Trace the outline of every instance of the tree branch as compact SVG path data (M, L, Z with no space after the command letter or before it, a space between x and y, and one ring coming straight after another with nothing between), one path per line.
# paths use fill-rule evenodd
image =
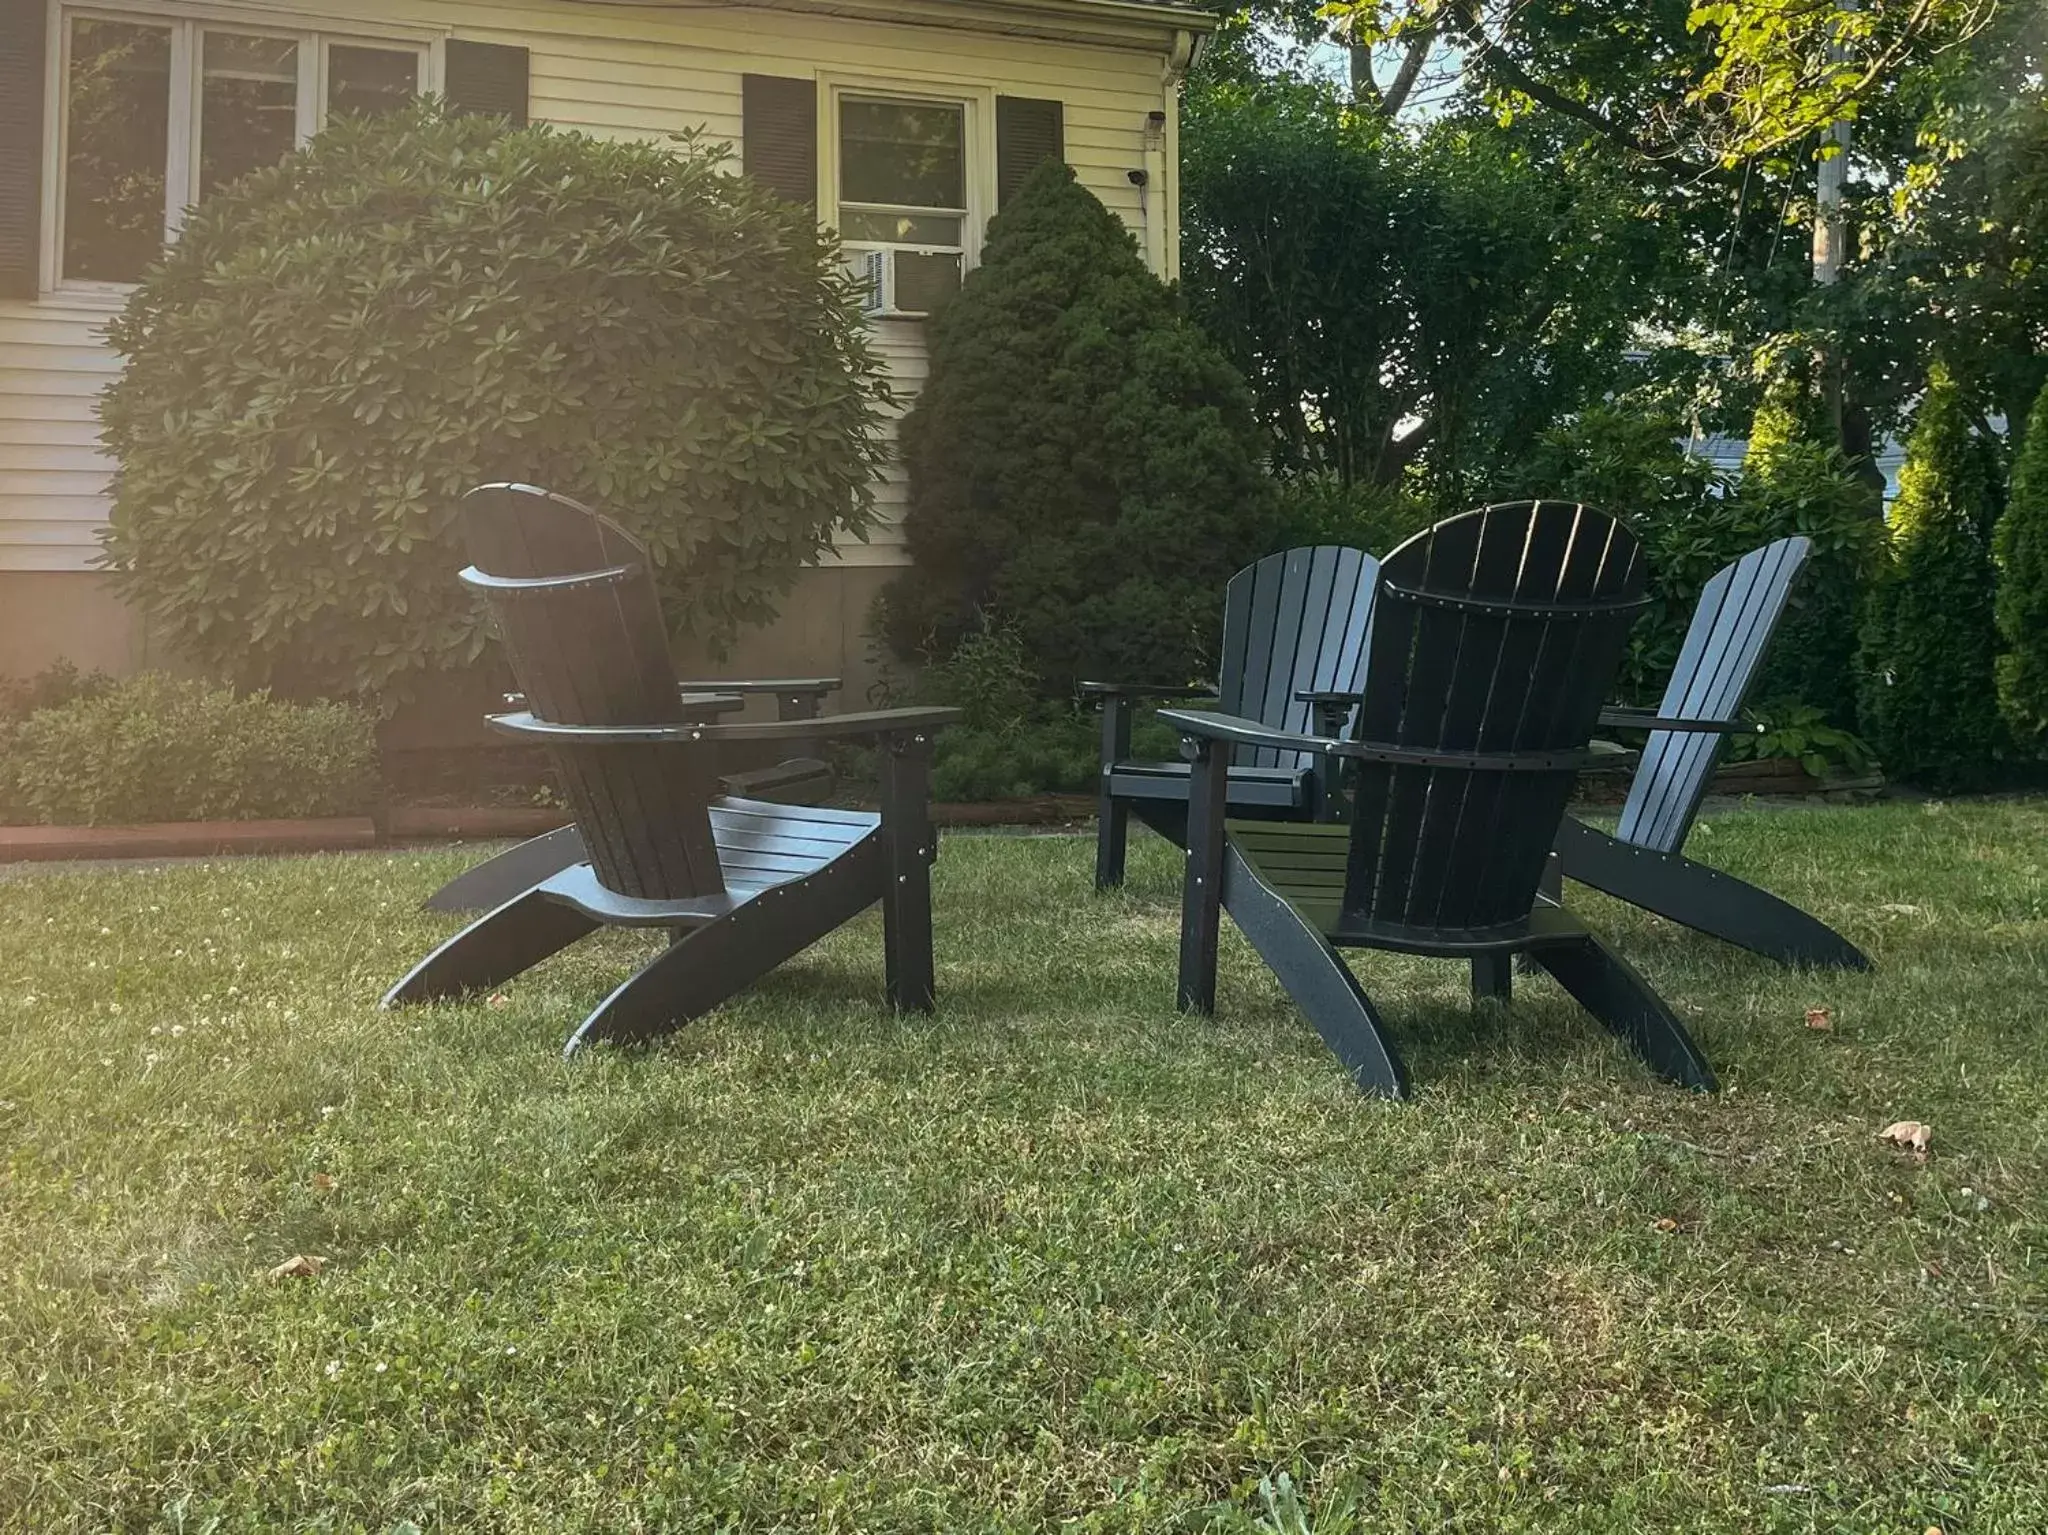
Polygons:
M1392 115L1386 107L1373 75L1371 46L1354 43L1348 44L1349 80L1352 100L1355 105L1370 105L1376 110Z
M1437 36L1437 24L1433 21L1412 38L1394 79L1382 96L1382 109L1389 120L1397 115L1408 98Z
M1531 75L1513 55L1497 43L1487 31L1472 0L1451 0L1447 10L1478 63L1505 85L1552 110L1586 124L1650 162L1689 170L1703 177L1717 174L1722 168L1688 161L1671 149L1663 149L1589 105L1571 97Z

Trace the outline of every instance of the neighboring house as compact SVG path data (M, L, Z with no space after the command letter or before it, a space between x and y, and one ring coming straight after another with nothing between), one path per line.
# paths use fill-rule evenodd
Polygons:
M1739 480L1748 448L1748 439L1717 432L1694 438L1679 440L1679 445L1689 456L1706 460L1719 473ZM1904 459L1904 447L1896 438L1885 436L1875 454L1872 462L1885 481L1883 496L1887 507L1898 495L1898 473Z
M987 219L1041 159L1058 155L1134 231L1153 269L1171 277L1178 264L1177 84L1212 16L1171 0L745 0L731 4L536 0L0 0L0 674L26 674L64 656L87 668L130 669L151 656L143 627L93 572L109 465L98 449L93 399L117 366L99 332L151 255L208 187L276 156L319 129L327 114L435 91L456 105L613 137L657 137L696 126L733 145L743 168L842 230L852 259L883 278L874 336L902 391L914 391L925 366L922 309L975 263ZM780 623L745 642L736 663L757 670L864 673L866 606L903 555L901 474L889 473L879 492L886 525L804 576Z

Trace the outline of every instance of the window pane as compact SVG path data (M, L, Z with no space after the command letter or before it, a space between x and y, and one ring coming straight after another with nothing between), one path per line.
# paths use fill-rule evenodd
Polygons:
M203 68L200 151L200 197L253 170L278 162L296 141L297 47L295 41L208 30L203 36Z
M958 291L961 285L961 258L958 254L938 255L897 251L894 257L896 284L895 302L898 310L913 313L927 313L936 308L944 299Z
M960 106L848 100L841 102L841 198L846 201L928 207L964 207L964 111Z
M170 34L168 29L80 18L72 21L70 62L66 82L66 154L64 170L62 276L74 279L135 282L161 250L165 231L165 182L168 140Z
M329 48L327 106L330 114L346 112L376 115L402 106L417 93L419 56L415 51L336 45Z
M853 241L924 245L957 246L962 245L961 232L962 220L956 216L885 213L842 208L840 226L841 236Z

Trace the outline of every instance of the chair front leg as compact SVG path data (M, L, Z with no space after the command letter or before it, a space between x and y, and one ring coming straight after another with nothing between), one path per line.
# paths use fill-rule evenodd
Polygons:
M1210 1014L1214 1011L1220 928L1230 748L1204 737L1183 737L1182 751L1191 761L1188 837L1183 893L1179 964L1178 1005L1180 1012Z
M933 746L929 733L917 732L892 737L881 744L882 835L887 861L887 883L883 899L886 983L889 1000L898 1011L931 1013L935 1005L930 868L938 851L929 809L929 774Z

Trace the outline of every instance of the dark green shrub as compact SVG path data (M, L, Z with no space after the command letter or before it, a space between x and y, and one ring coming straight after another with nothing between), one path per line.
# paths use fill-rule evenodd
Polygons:
M1421 498L1396 487L1355 483L1347 486L1331 474L1298 475L1279 482L1279 527L1272 542L1275 549L1324 544L1346 545L1381 556L1434 520L1429 505Z
M1815 545L1755 690L1758 696L1797 700L1817 706L1842 730L1854 724L1853 663L1862 600L1882 541L1881 528L1839 454L1783 432L1737 486L1706 460L1685 453L1676 421L1615 406L1600 406L1547 433L1504 493L1565 497L1586 502L1627 518L1643 540L1650 571L1651 605L1636 625L1619 687L1626 698L1653 703L1665 687L1705 584L1726 564L1777 538L1805 533Z
M942 802L983 802L1026 798L1047 793L1081 793L1094 789L1100 754L1094 720L1069 709L1062 714L1050 712L1017 729L1002 731L956 727L940 736L932 771L933 798Z
M1750 548L1792 534L1805 534L1813 543L1755 689L1759 697L1802 699L1839 731L1854 731L1858 720L1856 660L1864 601L1882 558L1884 537L1882 517L1838 450L1798 436L1767 440L1761 455L1753 440L1735 505Z
M100 670L82 674L69 660L59 660L40 672L25 678L0 678L0 722L20 720L41 709L56 707L79 699L99 696L115 686L115 679Z
M853 288L809 215L724 172L718 146L605 142L540 126L519 130L425 106L375 119L344 119L281 163L209 195L109 332L127 367L102 402L106 438L118 462L107 551L122 585L167 642L223 675L303 693L387 694L420 670L475 659L486 642L480 611L455 581L454 497L478 481L522 478L599 502L654 548L668 612L713 643L771 614L802 562L869 517L879 385Z
M961 729L999 733L1020 728L1039 716L1046 707L1036 673L1015 630L983 619L979 626L964 636L949 655L931 663L919 677L916 689L917 701L956 708L962 711Z
M375 800L377 772L373 720L359 707L338 703L293 704L206 683L147 672L6 726L0 745L0 806L10 820L59 824L123 824L165 821L335 816L365 811Z
M1542 434L1527 462L1492 497L1497 500L1543 497L1581 501L1628 520L1642 539L1650 573L1650 605L1635 626L1618 688L1625 699L1653 703L1669 677L1702 587L1723 564L1747 550L1728 481L1706 460L1688 455L1679 446L1675 421L1605 404Z
M917 679L916 700L961 709L962 723L941 733L936 742L932 778L934 796L941 801L968 802L1022 798L1040 794L1088 792L1094 788L1099 764L1100 719L1066 699L1047 699L1016 631L984 619L948 656L928 666ZM1134 750L1169 756L1177 746L1173 735L1147 714L1134 728Z
M875 624L897 654L912 661L946 657L985 613L1014 629L1047 695L1064 699L1080 676L1183 681L1211 662L1227 578L1270 546L1272 491L1257 464L1258 437L1245 388L1212 344L1179 313L1172 293L1144 267L1130 233L1061 165L1049 162L991 224L982 264L930 323L930 374L901 431L911 490L905 529L913 566L884 593Z
M1997 465L1993 445L1975 433L1960 392L1945 369L1937 367L1918 409L1891 516L1890 559L1870 592L1859 660L1862 728L1890 776L1939 790L1972 786L1988 779L2005 737L1995 690L1994 581L1988 534L1996 513Z
M1998 569L1995 615L2004 652L1997 662L1998 693L2002 712L2015 738L2037 753L2048 747L2048 387L2042 388L2029 414L2011 476L2008 503L1996 529L1994 548Z

